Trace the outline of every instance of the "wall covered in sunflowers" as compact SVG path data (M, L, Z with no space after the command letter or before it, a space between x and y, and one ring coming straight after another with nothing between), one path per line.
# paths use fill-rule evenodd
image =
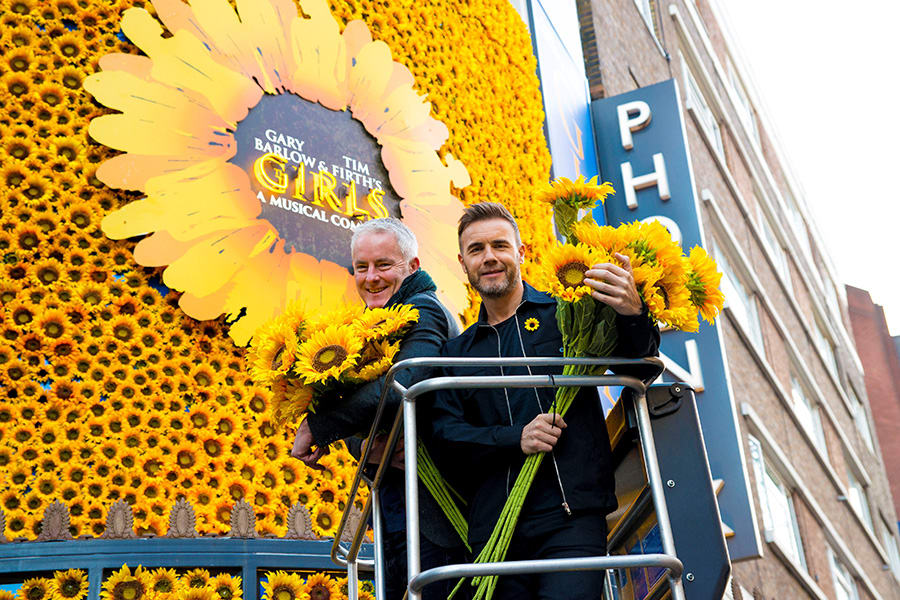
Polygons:
M111 113L82 88L83 80L99 70L100 57L111 53L142 54L120 30L121 13L132 6L155 7L140 0L0 0L0 304L0 505L6 518L0 539L38 538L45 508L56 500L68 507L72 536L102 536L110 506L120 499L132 506L136 534L166 534L170 507L182 496L195 507L197 532L211 536L229 532L232 506L242 498L255 508L258 533L284 536L287 510L298 501L308 507L316 535L332 536L356 465L346 451L333 452L322 461L325 471L313 471L288 456L294 432L274 426L267 413L269 392L252 384L243 348L233 343L225 317L198 322L178 308L180 293L162 285L162 268L141 267L132 254L140 238L109 239L100 227L102 218L141 197L139 193L112 189L96 178L98 166L118 153L88 136L90 120ZM531 189L549 178L550 159L543 134L543 110L529 33L508 0L330 0L330 10L342 28L353 19L363 19L374 37L387 43L394 59L413 73L415 88L430 100L433 114L451 133L438 155L451 153L466 165L472 185L451 191L466 204L486 200L503 201L520 220L524 244L533 257L550 245L549 205L530 202ZM471 320L476 307L469 306L461 318Z

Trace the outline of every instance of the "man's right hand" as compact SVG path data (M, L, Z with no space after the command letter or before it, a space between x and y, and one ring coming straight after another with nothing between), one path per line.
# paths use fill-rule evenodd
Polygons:
M522 452L527 455L550 451L554 448L562 432L567 425L561 416L550 413L536 415L533 421L524 427L520 441Z
M315 441L310 430L308 422L305 419L300 425L296 434L291 454L295 458L299 459L309 467L318 470L324 470L324 467L318 463L319 459L323 456L329 453L328 447L319 445L312 451L312 447Z

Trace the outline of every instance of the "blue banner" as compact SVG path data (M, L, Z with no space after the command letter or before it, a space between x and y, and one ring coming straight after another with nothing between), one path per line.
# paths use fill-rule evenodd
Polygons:
M661 221L682 244L686 251L695 245L705 246L701 221L694 184L677 85L673 79L627 93L593 102L592 111L597 140L597 154L604 178L614 186L617 194L607 199L605 207L607 222L611 224L654 219ZM667 368L666 381L683 381L696 391L697 405L713 478L725 481L718 500L723 522L735 533L727 538L732 560L761 556L761 544L757 531L748 476L745 470L738 418L731 391L724 357L721 333L717 326L702 325L699 333L663 331L661 350ZM663 452L678 452L677 448L663 448Z
M573 180L580 175L590 178L598 174L590 109L590 98L581 47L576 6L574 0L531 0L529 5L532 31L545 110L545 131L552 158L552 178L565 177ZM604 223L602 212L594 215L600 225Z

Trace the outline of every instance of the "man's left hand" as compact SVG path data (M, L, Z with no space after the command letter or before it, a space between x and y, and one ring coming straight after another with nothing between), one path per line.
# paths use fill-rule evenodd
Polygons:
M291 456L300 460L308 467L318 470L324 470L323 466L319 465L318 461L323 456L329 453L328 446L317 445L316 449L312 451L312 447L315 442L309 427L308 421L304 420L300 425L296 434L292 450L291 451Z
M610 306L618 313L624 315L639 315L642 310L642 301L636 287L629 258L616 252L615 256L623 266L610 263L603 263L595 265L589 270L585 272L584 284L592 288L591 294L593 298Z

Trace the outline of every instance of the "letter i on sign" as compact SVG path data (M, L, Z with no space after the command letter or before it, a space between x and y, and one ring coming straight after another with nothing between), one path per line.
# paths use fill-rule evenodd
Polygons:
M305 194L305 165L301 162L297 167L297 174L294 186L293 198L302 199Z

